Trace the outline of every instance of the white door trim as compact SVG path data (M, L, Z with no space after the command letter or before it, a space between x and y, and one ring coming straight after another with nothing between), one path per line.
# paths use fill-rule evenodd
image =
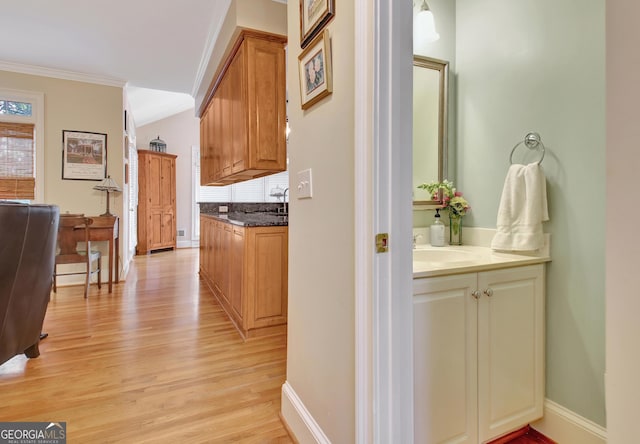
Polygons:
M411 131L412 119L411 95L412 91L412 9L403 3L390 0L376 0L372 6L365 0L356 0L355 9L356 42L355 69L355 161L356 321L356 436L358 443L413 442L413 381L412 336L413 326L411 296L412 269L411 252L412 212L411 185L412 139ZM374 233L389 233L389 253L376 254L374 248Z
M377 422L374 415L373 370L373 302L371 297L374 282L373 273L373 251L372 246L374 237L373 218L373 184L374 108L374 74L373 70L374 62L374 7L369 0L356 0L355 9L355 95L355 257L356 317L355 321L356 335L356 378L356 442L362 444L373 443L374 427Z

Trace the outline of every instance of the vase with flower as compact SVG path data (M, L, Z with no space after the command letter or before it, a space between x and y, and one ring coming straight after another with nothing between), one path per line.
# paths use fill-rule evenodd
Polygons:
M417 187L426 190L431 194L433 200L440 201L443 209L447 209L449 214L449 245L462 245L462 237L463 217L471 209L467 201L463 196L462 192L457 191L452 181L445 180L441 182L437 182L423 183Z

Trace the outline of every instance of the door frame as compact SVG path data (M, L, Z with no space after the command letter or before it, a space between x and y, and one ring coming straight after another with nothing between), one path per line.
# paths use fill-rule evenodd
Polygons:
M411 233L412 229L411 175L412 149L412 36L412 9L402 2L390 0L355 0L355 189L356 357L356 442L362 443L413 442L413 342ZM389 233L388 253L375 254L374 237L376 233Z

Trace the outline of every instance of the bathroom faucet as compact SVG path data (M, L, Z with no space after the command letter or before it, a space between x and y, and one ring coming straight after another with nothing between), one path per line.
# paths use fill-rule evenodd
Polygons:
M413 249L415 249L416 248L417 240L423 237L422 236L421 234L414 234L413 237Z

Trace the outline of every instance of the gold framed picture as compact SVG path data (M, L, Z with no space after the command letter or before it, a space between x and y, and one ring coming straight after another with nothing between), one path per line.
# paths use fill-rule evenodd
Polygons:
M335 0L300 0L300 30L301 48L306 48L314 38L335 15Z
M301 98L301 105L302 109L307 109L320 100L332 93L332 71L330 39L328 29L316 37L299 56L299 71Z
M75 131L63 130L63 150L62 179L85 180L93 180L98 181L102 180L106 177L107 157L107 134L82 131Z

